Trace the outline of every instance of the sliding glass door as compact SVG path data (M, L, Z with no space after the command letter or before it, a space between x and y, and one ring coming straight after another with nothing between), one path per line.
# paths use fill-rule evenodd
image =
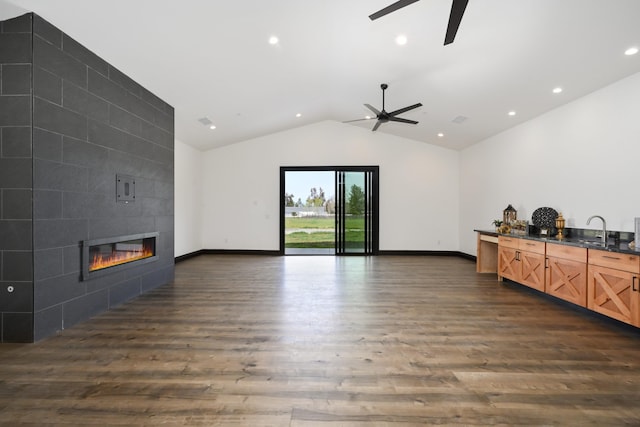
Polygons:
M378 248L377 235L377 190L377 174L372 170L337 170L336 175L336 240L336 254L342 255L351 254L370 254L377 253Z
M281 167L281 227L280 252L285 255L319 255L323 254L338 255L370 255L378 253L378 203L378 166L366 167ZM329 173L333 178L331 188L327 185ZM301 199L297 193L303 194ZM305 199L304 194L310 194Z
M328 170L286 170L283 177L285 182L284 219L284 255L335 255L335 172Z

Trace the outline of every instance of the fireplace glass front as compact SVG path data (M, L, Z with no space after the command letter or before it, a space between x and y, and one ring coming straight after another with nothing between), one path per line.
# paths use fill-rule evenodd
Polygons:
M86 280L95 276L118 271L131 266L153 261L157 258L156 249L158 233L143 234L87 241L83 241L83 279Z

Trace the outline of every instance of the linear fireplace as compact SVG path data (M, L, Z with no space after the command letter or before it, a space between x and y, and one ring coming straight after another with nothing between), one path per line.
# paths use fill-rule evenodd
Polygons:
M83 241L82 246L82 260L83 272L82 279L86 280L107 274L113 273L131 267L154 261L158 258L156 250L159 233L149 233L132 235L101 239Z

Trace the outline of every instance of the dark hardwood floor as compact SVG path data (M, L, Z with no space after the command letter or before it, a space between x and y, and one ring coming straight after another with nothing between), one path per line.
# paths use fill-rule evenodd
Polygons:
M0 425L182 425L293 426L535 425L605 426L640 425L640 331L569 306L509 282L499 283L495 275L476 274L473 262L453 257L288 257L204 255L177 264L175 282L36 344L0 344Z

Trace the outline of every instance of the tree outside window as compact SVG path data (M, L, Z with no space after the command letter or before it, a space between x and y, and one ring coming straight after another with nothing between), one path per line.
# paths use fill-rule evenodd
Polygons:
M351 186L347 202L347 213L354 215L362 215L364 212L365 202L364 193L361 187L360 187L355 184Z

